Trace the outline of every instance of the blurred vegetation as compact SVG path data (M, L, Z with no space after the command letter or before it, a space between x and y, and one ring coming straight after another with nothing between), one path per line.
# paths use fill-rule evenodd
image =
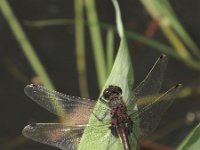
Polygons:
M74 20L68 19L48 19L23 21L24 25L38 28L39 27L58 26L75 25L76 59L77 69L79 81L79 88L83 97L89 97L87 76L86 55L86 49L85 45L86 41L85 36L85 26L89 27L90 38L92 45L93 54L95 63L95 67L97 74L99 89L103 88L112 69L112 65L114 64L114 53L115 33L120 31L124 27L120 27L121 23L117 22L118 26L118 29L113 25L99 21L97 11L95 4L95 0L88 0L84 1L80 0L74 0L74 10L75 16ZM141 0L141 2L152 17L152 21L158 24L164 35L169 41L170 45L161 42L153 39L151 39L151 35L139 34L134 31L130 31L125 29L124 34L128 40L134 40L151 47L176 59L185 64L190 68L199 72L200 70L200 51L198 47L182 26L168 0ZM25 32L21 26L20 23L7 0L0 0L0 6L2 14L6 19L11 29L23 52L35 73L45 86L55 89L53 82L51 81L34 49ZM187 145L187 150L194 144L193 139L197 142L199 138L196 133L200 132L198 127L191 132L191 133L183 142L181 145ZM199 84L195 89L189 86L184 88L180 94L181 98L200 92ZM107 33L106 40L105 39L106 44L103 44L104 40L102 37L101 29L105 29ZM86 20L84 14L84 9L86 12ZM64 113L59 110L58 113Z

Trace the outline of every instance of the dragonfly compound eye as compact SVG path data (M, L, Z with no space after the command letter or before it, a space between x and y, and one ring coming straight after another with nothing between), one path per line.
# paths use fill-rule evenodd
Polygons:
M109 87L105 89L103 93L103 97L106 99L110 99L108 98L113 94L117 94L118 95L122 94L122 89L120 87L112 85L109 85Z
M122 89L120 87L116 86L116 91L117 89L118 93L122 94Z
M110 90L106 89L103 93L103 97L106 99L108 99L112 93Z

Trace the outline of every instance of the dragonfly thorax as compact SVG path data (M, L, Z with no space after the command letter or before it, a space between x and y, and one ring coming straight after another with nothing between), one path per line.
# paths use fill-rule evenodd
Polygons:
M128 113L127 109L125 105L121 105L121 103L119 106L115 107L112 108L111 111L112 124L115 125L117 125L123 123L127 123L131 120L128 114Z

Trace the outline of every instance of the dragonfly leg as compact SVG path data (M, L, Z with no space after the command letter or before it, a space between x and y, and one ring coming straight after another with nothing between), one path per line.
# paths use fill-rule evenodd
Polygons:
M96 114L93 112L92 113L97 119L99 121L103 121L103 120L106 116L108 113L108 111L107 111L102 115L101 116Z
M98 120L99 121L103 121L103 120L107 115L108 114L108 110L106 110L106 112L102 115L101 116L96 114L93 112L92 113ZM100 102L101 102L106 105L106 108L107 106L109 110L108 103L103 97L100 97Z
M108 101L103 98L103 96L101 96L100 99L100 101L106 105L107 107L108 105Z

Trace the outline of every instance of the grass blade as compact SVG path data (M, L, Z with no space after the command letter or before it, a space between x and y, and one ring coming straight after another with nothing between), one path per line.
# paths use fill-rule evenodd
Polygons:
M103 43L101 37L100 27L99 26L97 14L95 6L95 4L94 0L86 0L85 2L87 15L89 26L90 33L91 37L91 41L93 48L94 58L96 66L97 71L97 75L98 79L99 87L101 89L105 83L106 79L108 75L106 66L105 61L105 55L103 49Z
M178 147L177 150L195 150L199 149L200 145L200 124L196 126L191 132Z
M7 0L1 0L0 2L1 10L8 23L9 24L12 31L16 39L19 43L24 53L28 60L35 72L41 79L44 85L50 88L54 89L54 87L50 80L50 79L44 68L37 55L35 52L35 51L27 37L25 33L20 25L19 21L18 21L13 12Z
M79 85L81 94L81 96L87 98L89 97L88 90L87 80L86 67L85 46L85 42L84 37L85 39L84 28L84 18L83 13L84 15L83 6L83 1L81 0L76 0L74 1L75 11L75 36L76 54L77 68L79 81Z
M124 100L128 100L128 98L132 97L132 90L134 77L132 67L131 60L129 54L126 40L124 35L124 31L121 19L120 10L118 4L116 0L113 0L113 5L115 6L116 16L117 27L119 35L121 39L120 45L119 48L113 67L104 87L106 87L109 85L116 85L121 87L123 91L123 94ZM118 150L122 150L123 146L119 139L118 138L114 144L110 136L110 134L109 125L106 126L105 124L102 126L102 123L97 120L97 118L92 115L89 121L89 126L85 129L84 134L79 145L79 150L83 150L87 149L88 150L101 149ZM103 104L99 101L96 106L94 112L95 114L100 115L105 113L105 105ZM113 143L111 147L107 147L109 142ZM92 124L101 124L100 126L92 126ZM134 148L134 144L131 143L131 144Z
M15 16L7 0L0 0L0 4L1 10L9 25L16 39L19 43L22 49L30 64L35 72L40 78L45 86L51 88L51 89L55 89L50 79L38 57L35 51L27 37L21 26L19 22ZM59 105L60 104L53 99L51 102L55 105ZM57 112L58 114L62 115L64 112L61 111L61 109L58 109ZM62 121L62 118L61 119Z
M107 64L108 72L109 74L112 68L113 63L114 59L113 61L114 53L114 32L112 28L109 28L107 32L107 38L106 42L107 46L106 49L107 53L106 57L107 55L107 62L106 60Z
M195 55L200 58L200 53L199 49L189 36L181 24L178 20L168 0L150 0L152 1L145 0L141 0L141 1L145 7L154 19L158 20L163 31L166 36L172 44L177 50L177 51L182 58L191 60L191 57L187 49L184 44L185 44L190 48L189 50ZM175 41L173 40L171 39L175 39Z

